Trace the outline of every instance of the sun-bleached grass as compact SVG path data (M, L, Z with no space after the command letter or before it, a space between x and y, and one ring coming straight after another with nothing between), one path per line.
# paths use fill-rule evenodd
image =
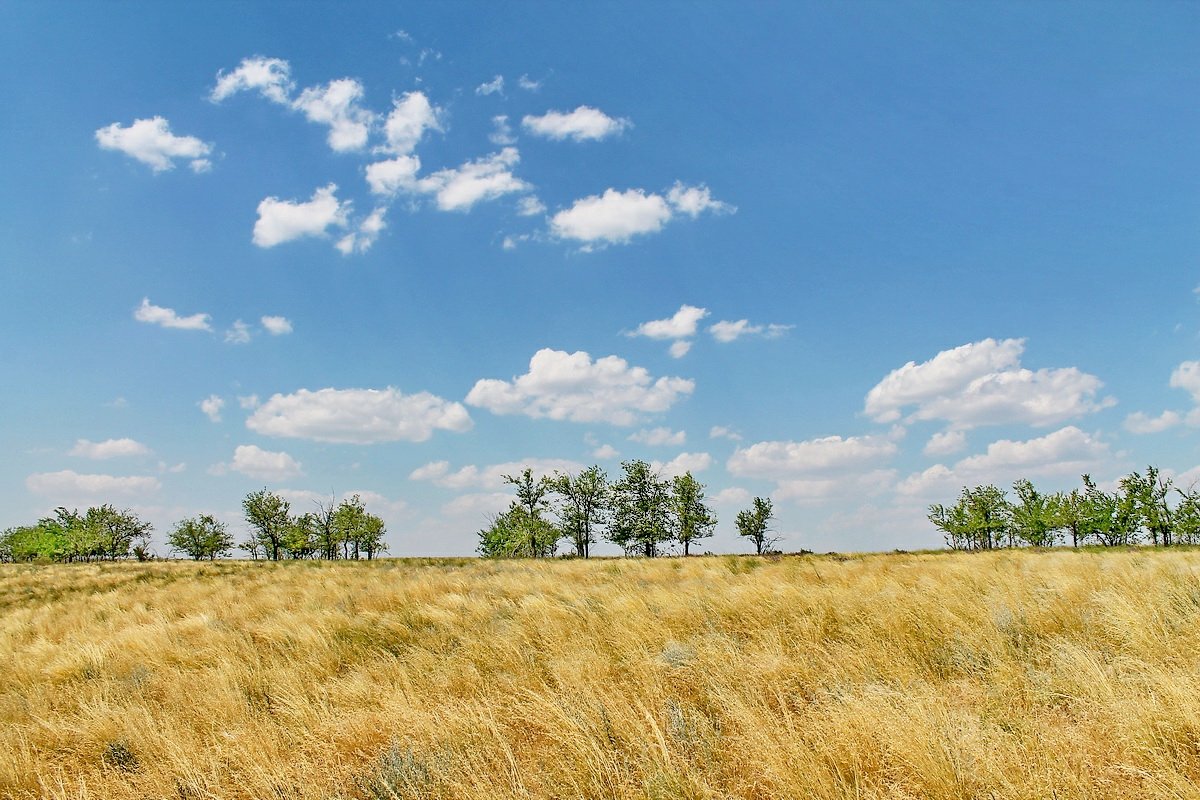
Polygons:
M517 562L405 560L346 562L0 566L0 798L661 798L1180 798L1200 795L1200 552L1052 552L870 556Z

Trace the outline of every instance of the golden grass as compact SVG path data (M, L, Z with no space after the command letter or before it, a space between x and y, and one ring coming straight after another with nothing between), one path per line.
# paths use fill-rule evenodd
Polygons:
M0 573L0 796L18 798L981 798L1200 798L1200 552L1058 552L871 556L846 560L812 557L528 562L424 561L2 566Z

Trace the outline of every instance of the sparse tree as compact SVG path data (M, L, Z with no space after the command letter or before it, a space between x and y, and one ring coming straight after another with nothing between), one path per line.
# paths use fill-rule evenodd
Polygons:
M754 543L758 556L768 551L779 541L779 537L770 537L770 522L773 516L773 502L768 498L754 497L751 508L738 513L735 522L736 527L740 536L750 539Z
M1107 493L1100 489L1088 474L1082 475L1086 506L1088 534L1105 546L1116 546L1136 544L1138 540L1138 530L1141 524L1140 515L1132 498L1124 492Z
M202 514L196 517L178 521L167 537L167 543L174 551L183 553L195 560L212 560L230 555L234 545L233 537L228 533L226 525L207 514Z
M250 540L241 546L249 551L257 558L257 551L260 547L265 556L271 560L279 560L284 550L284 542L292 522L290 515L290 504L287 500L265 489L248 494L242 503L246 520L252 531Z
M553 556L562 532L540 516L531 516L526 506L514 501L507 510L493 518L489 526L478 532L479 542L477 550L482 556L490 558L544 558Z
M1072 547L1078 547L1080 543L1085 541L1088 534L1087 522L1088 518L1085 496L1077 489L1068 492L1059 492L1054 495L1052 505L1056 519L1056 528L1070 532Z
M1012 485L1018 501L1012 505L1010 515L1012 532L1016 539L1030 546L1037 547L1052 547L1056 542L1061 518L1053 497L1039 493L1028 479L1019 479Z
M574 547L577 557L586 558L590 556L590 545L597 541L596 535L597 529L605 521L610 491L606 474L598 465L594 465L573 476L566 474L557 474L552 481L552 490L562 498L558 511L561 530Z
M112 560L130 557L135 545L148 543L153 525L139 519L135 513L128 509L119 511L111 505L105 505L89 508L80 522L87 532L85 538L95 546L95 556Z
M375 554L387 549L382 537L386 531L383 519L368 513L359 495L356 494L340 503L334 513L333 524L338 536L347 548L352 548L346 555L357 560L364 552L369 561Z
M672 539L670 485L651 470L650 464L642 460L622 462L624 476L613 485L611 497L611 517L607 533L609 539L624 549L626 553L654 557L660 553L661 547Z
M704 486L694 479L690 471L683 475L675 477L672 482L671 508L675 523L675 539L683 545L685 557L690 555L690 546L694 541L712 536L718 521L712 511L705 503Z
M1153 544L1167 546L1172 545L1173 521L1173 513L1168 503L1168 498L1171 494L1172 480L1161 476L1157 467L1148 466L1144 476L1136 471L1119 481L1121 489L1139 516L1139 523L1149 532Z
M955 550L970 550L978 548L966 502L966 491L965 487L959 499L953 506L946 507L940 504L929 505L928 514L929 521L943 532L947 546Z

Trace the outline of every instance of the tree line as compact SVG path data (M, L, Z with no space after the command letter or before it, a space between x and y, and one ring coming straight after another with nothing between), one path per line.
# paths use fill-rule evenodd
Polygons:
M587 558L600 537L622 548L626 554L653 558L673 546L679 546L686 557L695 543L713 535L718 519L705 501L705 487L689 473L668 479L661 476L644 460L622 461L622 476L611 482L603 469L596 464L574 475L561 472L535 479L529 467L517 476L503 475L504 482L514 487L516 496L507 510L491 518L489 525L478 532L477 552L486 557L553 557L564 541L576 557ZM772 501L755 497L751 508L738 513L735 523L739 534L753 543L759 555L769 551L779 539L771 535Z
M1102 491L1088 473L1081 476L1083 487L1048 494L1039 491L1028 479L1018 479L1013 485L1014 498L993 484L963 489L955 505L930 505L928 519L942 532L950 549L979 550L1020 546L1049 547L1070 541L1072 546L1091 544L1114 546L1147 543L1157 546L1200 543L1200 492L1194 486L1187 489L1174 486L1172 479L1164 476L1152 465L1143 473L1133 472L1119 480L1113 492Z
M231 556L236 548L256 559L371 559L388 548L383 540L386 529L382 518L368 512L358 494L340 501L316 502L314 511L293 515L289 500L265 489L249 493L241 503L249 535L237 545L226 524L208 513L177 521L165 538L171 552L197 560L212 560ZM135 559L143 561L155 558L149 546L153 525L140 519L131 509L119 510L108 504L87 509L85 513L60 507L51 515L33 524L11 528L0 533L0 562L79 562Z

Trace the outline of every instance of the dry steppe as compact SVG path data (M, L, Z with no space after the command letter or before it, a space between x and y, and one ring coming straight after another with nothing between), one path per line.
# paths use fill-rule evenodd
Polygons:
M1058 551L963 553L565 561L399 560L347 562L0 565L0 797L23 798L890 798L1200 798L1200 551Z

